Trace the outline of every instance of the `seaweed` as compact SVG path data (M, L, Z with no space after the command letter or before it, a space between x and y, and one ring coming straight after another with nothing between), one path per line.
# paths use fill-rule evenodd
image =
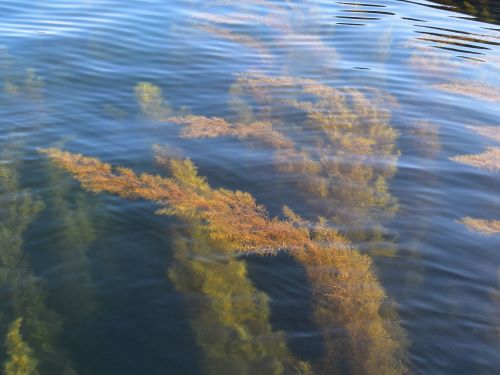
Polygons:
M461 223L465 225L471 230L483 235L487 236L492 235L496 235L500 234L500 220L488 220L469 217L465 217L460 220Z
M0 287L7 289L5 303L8 307L1 318L3 330L5 320L10 320L18 323L11 327L12 333L7 349L12 356L6 362L10 369L18 369L17 364L15 345L28 357L31 364L26 364L26 368L32 370L38 362L38 370L43 373L75 374L74 370L65 350L60 345L59 340L62 326L61 317L47 307L47 294L44 289L42 280L37 277L31 269L27 255L23 248L23 235L28 226L45 206L42 202L34 198L29 190L22 188L19 182L19 173L21 153L18 145L3 145L2 152L2 159L10 161L0 165L0 192L2 196L0 203L1 220L0 225ZM22 318L23 341L16 344L14 340L21 337L17 334L17 325L21 326Z
M500 148L496 147L488 147L485 151L479 154L471 155L458 155L450 158L450 160L460 163L468 165L491 172L500 172Z
M88 190L95 192L106 192L130 199L144 199L153 201L163 207L156 212L165 215L174 215L187 220L197 220L202 231L215 241L225 241L228 251L239 253L271 254L280 251L287 251L305 267L314 291L316 324L322 329L327 349L324 358L314 366L321 372L327 372L344 360L354 373L405 373L404 344L396 321L387 321L380 315L385 294L373 271L371 258L355 250L345 238L323 220L313 223L305 221L288 208L284 209L284 219L269 217L264 207L258 204L249 193L211 188L205 178L198 176L196 167L189 159L181 160L172 159L163 161L169 163L172 177L168 178L145 173L138 175L131 170L123 167L115 168L94 158L52 148L40 150L58 165L69 172ZM335 327L341 327L345 335L334 335Z
M500 127L496 126L488 126L482 125L484 126L467 126L467 128L475 132L480 135L491 139L497 142L500 142Z
M434 88L453 94L455 94L473 98L489 102L496 103L500 102L500 90L497 86L484 82L478 81L456 80L451 82L437 85L433 85Z
M174 264L169 268L168 275L178 291L182 292L188 306L189 316L199 346L202 351L202 365L205 374L229 373L234 374L310 374L312 370L308 363L294 359L288 350L284 332L273 332L270 323L270 309L267 295L257 290L248 278L245 260L239 260L224 241L211 239L196 220L190 220L181 228L171 232L174 249Z
M5 344L8 359L4 364L4 369L5 375L38 375L39 373L37 369L38 362L34 356L33 351L24 340L21 333L22 318L17 318L10 326L6 337Z
M241 140L252 141L275 150L275 165L279 171L293 175L306 201L317 213L351 229L353 238L361 239L367 236L366 229L377 219L390 218L397 209L397 200L389 194L387 180L395 173L395 163L399 155L395 145L398 134L390 125L390 113L387 108L398 106L396 99L380 90L370 89L362 91L352 88L333 88L311 79L286 76L266 76L259 73L236 74L237 79L231 88L233 110L240 116L235 122L218 117L190 116L175 116L165 117L160 121L182 125L181 137L196 138L234 137ZM297 111L306 117L305 122L293 123L282 117L283 109Z

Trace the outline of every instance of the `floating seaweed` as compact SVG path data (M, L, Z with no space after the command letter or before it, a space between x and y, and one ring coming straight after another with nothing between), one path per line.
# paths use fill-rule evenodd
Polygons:
M459 221L465 225L471 230L483 235L496 235L500 234L500 220L488 220L469 217L464 218Z
M187 220L198 220L200 229L215 241L225 241L228 251L267 254L285 249L305 267L314 291L315 311L315 320L322 329L327 349L323 360L314 366L320 371L330 373L343 359L354 373L371 373L397 374L405 372L402 343L396 321L386 322L380 314L385 294L373 272L371 259L352 248L347 240L321 220L315 224L305 221L288 208L284 209L285 220L268 216L264 207L256 203L249 193L211 188L205 179L198 176L196 168L190 160L165 160L170 166L172 177L168 178L147 174L136 175L132 170L121 167L115 168L96 159L52 148L43 150L56 164L73 174L85 189L96 192L106 192L130 199L145 199L154 201L163 207L156 213L166 215L174 215ZM335 327L343 329L343 335L335 334Z
M471 155L460 155L449 158L456 162L469 165L477 168L484 169L491 172L500 172L500 148L496 147L488 147L485 151L479 154Z

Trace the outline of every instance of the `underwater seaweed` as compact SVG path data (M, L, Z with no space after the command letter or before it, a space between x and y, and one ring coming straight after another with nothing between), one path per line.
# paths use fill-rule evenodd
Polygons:
M10 326L5 341L5 345L8 359L4 364L4 371L5 375L38 375L39 373L37 369L38 362L34 356L33 351L23 339L21 331L22 318L17 318Z
M135 94L138 102L143 114L144 114L153 120L160 120L165 117L170 115L171 111L168 104L165 100L159 87L152 84L148 82L139 82L135 87Z
M346 361L353 372L363 374L398 374L406 372L404 361L404 344L399 340L400 334L398 330L393 335L393 328L397 327L397 322L386 322L379 313L385 298L384 291L374 274L371 258L355 250L337 231L331 228L322 220L315 224L305 221L288 208L284 208L285 220L268 216L264 207L256 203L251 195L243 192L212 188L203 177L198 176L196 168L190 160L169 160L172 177L168 178L145 173L138 175L129 169L121 167L115 168L94 158L52 148L40 150L58 165L69 172L88 190L95 192L106 192L130 199L146 199L156 202L162 207L157 214L174 215L187 220L198 220L201 228L213 241L224 241L230 251L268 254L285 249L305 267L314 291L315 319L323 331L327 349L323 360L315 366L319 371L328 373L341 360ZM340 327L347 333L340 337L333 333L335 327Z
M231 124L221 118L215 117L209 118L202 116L171 117L163 120L184 126L180 135L186 138L212 138L224 136L228 136L235 137L239 139L255 139L266 145L276 148L292 148L294 143L281 133L272 129L272 124L268 122L255 122L248 124L239 123Z
M338 60L338 54L335 48L323 40L320 25L310 23L310 19L317 17L317 8L311 3L294 4L289 2L283 5L265 1L235 2L228 1L226 2L207 2L205 7L224 5L222 9L212 10L212 12L202 12L196 11L192 13L193 24L199 29L217 37L254 49L262 63L277 65L284 57L294 61L294 67L287 66L287 69L300 67L317 69L319 60L329 62L318 67L323 71L330 71L334 69L331 63ZM253 32L254 27L263 28L270 28L265 41L258 40ZM229 25L234 27L232 29L224 28Z
M5 320L13 320L22 319L23 335L23 340L31 349L32 361L37 361L40 373L57 373L67 375L75 374L66 352L59 344L62 325L60 316L47 307L47 294L40 279L33 274L29 263L29 259L23 248L23 235L29 225L38 215L45 206L42 202L34 198L30 191L21 187L19 174L21 155L20 146L16 144L2 145L1 159L9 162L0 164L0 194L2 198L0 202L0 288L10 291L5 295L7 308L0 316L0 329L5 330Z
M456 94L475 98L481 100L489 102L496 103L500 102L500 87L485 82L475 81L457 80L449 83L433 85L432 87L452 94Z
M500 220L488 220L469 217L465 217L458 221L465 225L471 230L476 232L482 235L495 235L500 234Z
M220 27L216 27L211 25L201 25L197 27L208 34L211 34L217 37L222 38L234 43L239 44L244 46L255 50L263 61L268 61L272 59L272 56L268 50L266 45L257 39L251 36L239 33L226 29Z
M346 226L362 228L374 219L373 215L377 213L390 217L397 208L397 201L389 194L386 179L394 174L396 161L399 155L395 145L398 134L390 125L390 114L386 108L398 106L394 98L378 90L368 90L364 92L351 88L334 88L310 79L285 76L270 77L259 73L236 74L237 79L231 90L235 110L241 114L235 125L230 125L224 118L209 119L200 116L188 118L189 130L183 130L180 136L197 137L233 136L245 140L241 134L249 133L261 143L275 149L275 163L278 170L295 175L306 200L318 213ZM306 122L295 124L282 118L283 108L294 108L306 116ZM269 125L260 127L258 132L253 132L255 121ZM301 98L308 97L308 100L290 99L294 97Z
M273 332L270 323L270 310L268 297L254 287L248 277L245 262L236 258L235 253L228 248L224 241L213 241L195 220L190 220L185 227L172 232L175 262L169 269L168 274L178 291L183 292L188 307L190 320L199 346L202 351L202 367L205 374L299 374L304 375L313 373L308 362L298 361L292 357L288 350L284 332Z
M421 155L427 158L434 158L438 155L441 150L441 143L439 135L439 127L435 124L431 122L424 120L416 120L411 122L409 133L412 137L412 142L416 147Z
M450 158L450 160L460 163L469 165L480 169L484 169L490 172L500 172L500 148L496 147L488 147L485 151L479 154L471 155L461 155L455 156Z
M50 282L59 287L53 289L52 298L57 301L57 310L72 322L80 322L96 311L97 305L93 293L89 287L92 283L92 276L90 270L90 261L88 255L88 250L97 237L95 226L90 215L92 207L89 198L85 193L72 191L71 181L63 172L48 161L44 167L51 187L53 187L45 200L48 206L46 211L53 219L49 221L56 226L52 229L56 235L50 249L47 253L47 258L56 265L64 264L65 272L54 275Z
M489 138L497 142L500 142L500 127L498 126L467 126L468 129L472 130L478 134L485 137Z

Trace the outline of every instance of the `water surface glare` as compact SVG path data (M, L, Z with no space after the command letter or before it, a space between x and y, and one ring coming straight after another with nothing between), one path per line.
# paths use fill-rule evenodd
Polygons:
M0 365L1 375L263 374L500 374L500 3L493 0L301 0L137 0L47 1L5 0L0 3Z

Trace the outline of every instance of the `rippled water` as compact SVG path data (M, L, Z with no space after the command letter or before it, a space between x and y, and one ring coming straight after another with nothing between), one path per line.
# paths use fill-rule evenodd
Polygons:
M444 0L284 1L108 0L68 1L3 0L0 4L0 337L0 359L4 375L41 374L500 374L500 119L500 5L494 0ZM132 170L111 172L95 159L78 159L75 152Z

